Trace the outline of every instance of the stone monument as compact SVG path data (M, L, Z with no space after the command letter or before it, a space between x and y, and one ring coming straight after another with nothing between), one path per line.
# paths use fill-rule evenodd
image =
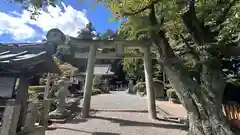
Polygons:
M57 84L58 90L56 94L56 95L58 99L57 104L57 108L53 111L49 113L50 118L53 119L60 119L68 117L70 113L69 110L66 109L67 103L66 104L66 99L69 94L68 88L69 84L69 81L68 80L65 76L63 77L59 80L58 80Z

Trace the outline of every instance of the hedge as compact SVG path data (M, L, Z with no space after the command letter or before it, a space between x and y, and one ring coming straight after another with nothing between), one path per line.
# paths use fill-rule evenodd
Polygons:
M92 91L92 95L96 95L104 93L99 89L93 89Z
M176 93L175 89L169 89L168 88L167 93L168 98L175 99L179 100L179 99Z
M37 91L42 91L43 90L44 92L45 88L45 85L40 85L38 86L29 86L29 88L27 89Z

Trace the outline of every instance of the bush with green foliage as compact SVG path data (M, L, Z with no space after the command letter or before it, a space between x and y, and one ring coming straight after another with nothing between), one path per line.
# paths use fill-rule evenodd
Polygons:
M47 80L43 78L40 78L39 83L41 85L45 85L47 81Z
M167 95L169 99L174 99L179 100L178 96L177 95L175 90L173 89L168 89L167 91Z
M145 92L146 91L145 82L138 82L134 87L134 91L139 92Z
M28 90L29 96L29 100L35 102L39 102L38 99L39 92L44 92L45 88L45 86L41 85L39 86L29 86Z
M96 95L104 93L99 89L93 89L92 91L92 95Z
M29 86L29 90L38 91L44 91L45 89L45 85L40 85L38 86Z

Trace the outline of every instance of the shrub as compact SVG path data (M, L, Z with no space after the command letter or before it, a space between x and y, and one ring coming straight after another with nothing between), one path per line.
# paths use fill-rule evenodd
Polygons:
M146 91L145 82L138 82L133 88L134 93L137 93L138 95L142 96L146 95Z
M39 101L38 96L40 92L44 92L45 88L45 86L29 86L28 92L29 94L29 100L35 102L39 102L38 99Z
M36 91L44 91L45 89L45 85L40 85L38 86L29 86L29 90Z
M47 80L43 78L40 78L39 83L41 85L45 85L47 81Z
M92 91L92 95L96 95L104 93L99 89L93 89Z
M135 88L137 92L145 92L146 91L145 82L139 82L133 87L135 87L134 90Z
M178 100L179 99L177 95L175 90L173 89L168 89L167 92L168 99L169 98Z

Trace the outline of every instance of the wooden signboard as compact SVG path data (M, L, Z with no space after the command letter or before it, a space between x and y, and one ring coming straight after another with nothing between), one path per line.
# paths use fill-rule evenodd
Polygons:
M12 77L0 77L0 98L11 98L13 94L14 89L16 80L16 78Z

